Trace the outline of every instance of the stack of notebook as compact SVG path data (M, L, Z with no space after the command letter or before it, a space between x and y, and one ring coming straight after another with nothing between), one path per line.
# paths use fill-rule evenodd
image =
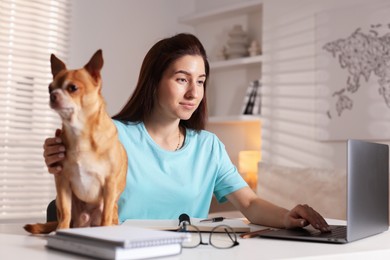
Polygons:
M154 230L129 226L106 226L104 227L77 228L57 230L55 234L47 236L47 247L53 249L79 254L101 259L140 259L158 257L181 254L181 244L186 238L186 234L175 232Z

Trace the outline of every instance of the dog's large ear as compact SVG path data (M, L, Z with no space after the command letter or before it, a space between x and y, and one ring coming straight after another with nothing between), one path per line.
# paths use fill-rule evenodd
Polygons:
M84 67L89 73L97 82L100 77L100 72L103 66L103 60L102 51L100 48L92 57L90 60Z
M66 65L59 59L53 54L52 53L50 58L51 66L51 70L54 80L54 78L60 71L65 70L66 70Z

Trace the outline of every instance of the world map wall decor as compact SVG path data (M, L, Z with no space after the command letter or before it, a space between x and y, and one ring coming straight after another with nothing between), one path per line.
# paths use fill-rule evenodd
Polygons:
M374 1L369 5L357 5L347 8L327 11L316 15L316 74L317 102L316 112L318 135L319 140L345 140L350 138L363 139L386 140L390 139L390 15L390 1Z

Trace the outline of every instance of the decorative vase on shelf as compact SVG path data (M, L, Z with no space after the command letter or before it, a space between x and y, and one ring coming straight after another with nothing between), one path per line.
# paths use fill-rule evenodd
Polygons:
M248 49L249 55L250 56L256 56L261 54L261 51L259 42L257 40L253 40L250 45Z
M241 25L234 25L232 29L228 32L229 38L227 42L227 55L229 59L233 59L243 57L248 55L248 39L247 34L243 29Z
M226 60L227 58L227 50L226 46L222 46L218 51L216 54L216 56L217 60L221 61L222 60Z

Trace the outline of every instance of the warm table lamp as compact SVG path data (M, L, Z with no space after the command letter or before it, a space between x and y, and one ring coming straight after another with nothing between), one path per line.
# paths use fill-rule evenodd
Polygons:
M248 151L240 151L239 154L239 171L252 190L256 191L257 187L258 175L258 163L260 160L260 151L250 150L246 150Z

